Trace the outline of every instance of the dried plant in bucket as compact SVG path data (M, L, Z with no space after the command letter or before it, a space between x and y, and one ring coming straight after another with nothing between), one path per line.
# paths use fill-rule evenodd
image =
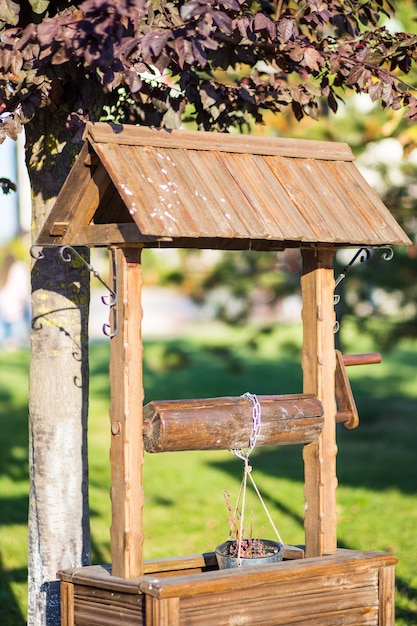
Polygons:
M271 562L281 561L283 552L283 542L269 512L251 473L252 468L249 462L249 457L256 444L261 428L261 407L255 394L246 393L243 397L248 397L253 404L252 419L252 431L248 448L245 452L240 449L231 451L234 455L243 460L244 464L244 473L235 507L233 508L230 503L230 495L226 490L224 494L226 505L229 512L230 539L216 547L216 557L220 569L250 565L265 564ZM278 541L267 540L253 537L253 512L251 513L252 519L248 532L245 528L245 513L247 482L248 476L256 493L276 534Z

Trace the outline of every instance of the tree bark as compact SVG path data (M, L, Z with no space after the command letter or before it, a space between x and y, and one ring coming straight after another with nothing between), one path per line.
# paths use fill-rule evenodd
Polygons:
M90 546L88 500L87 427L88 399L88 340L89 272L79 261L63 262L57 249L48 249L32 264L32 319L29 400L29 447L30 478L28 575L29 589L28 626L56 626L60 623L59 584L56 575L58 569L90 564ZM41 109L31 123L26 126L26 156L32 188L33 212L33 242L37 236L71 166L74 156L74 146L64 128L66 112Z

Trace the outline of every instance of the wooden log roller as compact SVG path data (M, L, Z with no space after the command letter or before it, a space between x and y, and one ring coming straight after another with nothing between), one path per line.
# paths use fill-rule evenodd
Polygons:
M181 451L190 450L217 450L245 448L248 444L252 428L252 402L243 396L169 401L152 401L144 407L143 422L144 447L147 452ZM261 432L257 440L257 446L261 446L310 443L319 437L323 424L323 410L321 402L312 395L299 394L297 395L275 395L257 396L262 412L262 425Z
M251 433L252 423L249 418L252 408L251 401L244 396L200 399L153 401L144 406L143 419L143 434L145 450L150 453L172 451L241 449L247 446ZM305 394L273 395L258 396L262 414L262 428L256 446L266 446L300 444L306 444L317 440L323 427L323 408L321 403L314 395ZM345 370L346 366L377 363L382 362L380 353L349 355L343 355L336 350L336 387L335 392L338 409L336 421L344 424L348 428L355 428L359 423L359 418L349 381Z

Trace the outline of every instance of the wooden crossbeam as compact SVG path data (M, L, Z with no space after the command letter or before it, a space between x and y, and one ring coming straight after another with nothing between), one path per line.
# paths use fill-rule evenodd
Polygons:
M167 401L154 401L144 406L143 427L145 450L149 452L196 450L213 450L245 448L248 444L252 428L252 401L244 397L222 397L216 398ZM258 396L262 414L262 425L256 446L295 444L304 444L317 440L323 425L323 409L320 401L312 395L299 394L295 395Z

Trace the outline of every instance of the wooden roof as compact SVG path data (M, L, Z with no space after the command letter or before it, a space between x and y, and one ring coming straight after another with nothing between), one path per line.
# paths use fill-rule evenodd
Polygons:
M380 246L388 244L409 244L410 240L354 165L352 152L346 144L338 143L175 130L169 131L144 127L89 123L86 128L84 146L62 189L37 242L42 245L77 245L98 246L128 243L141 243L146 246L274 249L311 244L328 244L338 246Z

